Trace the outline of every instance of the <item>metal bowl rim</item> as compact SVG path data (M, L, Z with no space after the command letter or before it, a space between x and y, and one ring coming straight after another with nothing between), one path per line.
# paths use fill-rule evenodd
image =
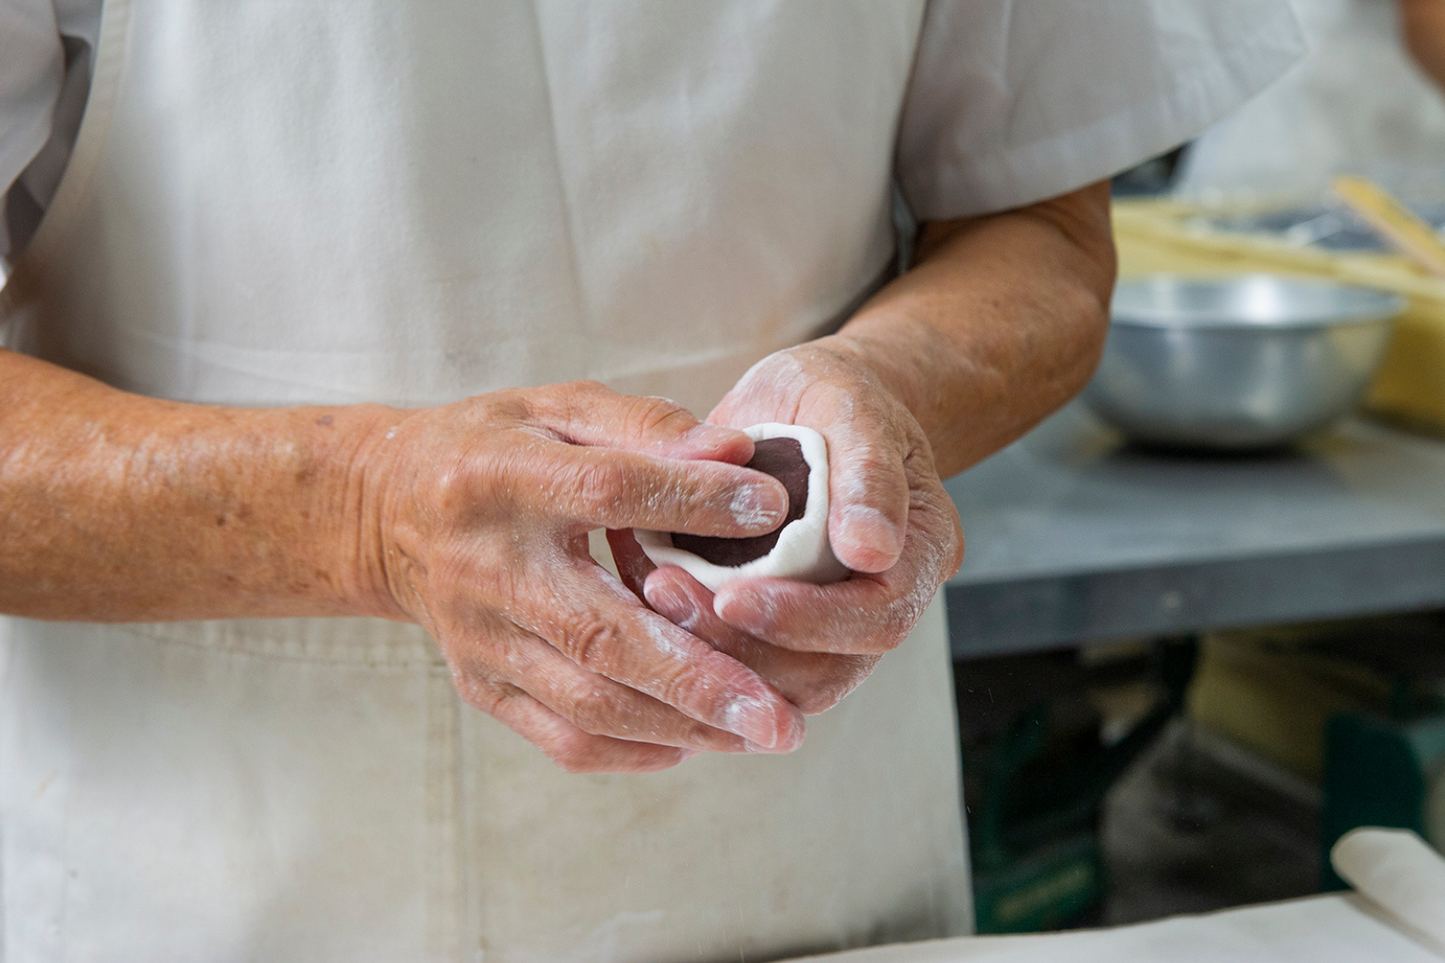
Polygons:
M1307 331L1336 327L1373 324L1394 319L1406 309L1408 301L1400 295L1372 288L1263 272L1216 276L1199 276L1166 272L1160 272L1119 281L1119 285L1155 285L1161 282L1205 286L1264 280L1276 284L1370 295L1377 307L1363 311L1311 316L1275 321L1254 321L1212 317L1207 313L1168 317L1138 313L1117 315L1111 298L1110 316L1112 325L1133 328L1190 331L1234 332L1256 336L1264 332Z

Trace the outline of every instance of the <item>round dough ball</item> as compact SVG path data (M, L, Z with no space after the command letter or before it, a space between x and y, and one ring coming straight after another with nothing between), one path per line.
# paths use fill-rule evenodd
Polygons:
M762 445L747 466L778 477L790 491L790 511L780 527L765 535L742 539L723 539L641 530L633 532L645 554L658 566L678 565L713 592L737 578L777 577L822 584L839 581L849 572L835 557L828 542L827 525L829 502L827 444L819 433L803 426L765 423L744 430L756 443L789 438L797 445ZM799 454L807 475L798 470Z

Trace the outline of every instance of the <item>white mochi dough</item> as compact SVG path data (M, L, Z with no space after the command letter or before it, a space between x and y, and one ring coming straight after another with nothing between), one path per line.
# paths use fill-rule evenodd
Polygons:
M778 577L819 584L842 580L849 572L833 554L828 539L827 526L829 506L827 443L819 433L807 427L775 423L764 423L745 429L745 433L756 442L776 438L797 439L809 471L806 505L804 515L783 527L776 544L768 554L739 566L719 566L693 553L674 547L671 534L638 529L633 532L645 555L658 566L674 565L683 569L700 583L715 592L725 584L736 579L758 577Z

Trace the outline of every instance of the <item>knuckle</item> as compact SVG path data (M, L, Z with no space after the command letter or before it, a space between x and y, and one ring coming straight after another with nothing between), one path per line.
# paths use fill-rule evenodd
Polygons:
M659 666L648 691L652 696L665 704L679 709L692 705L692 694L699 688L690 677L691 673L686 666Z
M805 690L797 695L791 700L798 709L806 715L813 715L821 713L833 707L851 687L846 688L831 684L827 684Z
M471 684L464 682L456 682L455 688L463 702L471 708L489 715L494 714L496 699L484 694Z
M573 468L569 482L579 507L590 515L597 515L612 512L627 495L627 486L619 473L613 466L594 461L579 464Z
M596 380L580 380L560 385L558 405L568 419L584 423L592 421L596 416L600 407L607 405L620 396Z
M469 399L473 404L473 416L485 422L495 422L530 419L532 413L531 399L528 392L522 389L505 388Z
M656 433L674 430L680 431L693 426L698 421L689 411L676 402L665 398L649 397L637 399L632 411L634 434L639 437L646 437Z
M609 688L601 683L594 683L583 687L581 691L573 695L569 709L570 721L580 729L590 734L601 735L617 727L621 707Z
M509 445L488 450L484 458L468 466L465 472L458 472L458 480L464 486L457 489L456 497L464 499L468 509L481 515L497 511L526 510L533 506L541 487L541 461L537 449L524 445Z
M717 717L718 703L723 687L714 684L715 680L709 679L704 670L693 665L683 664L659 679L655 695L661 701L692 717L707 720Z
M825 658L825 666L817 672L810 684L792 701L804 714L811 715L821 713L835 706L863 682L880 660L880 655L830 655Z
M545 751L557 766L567 773L577 775L599 772L601 768L596 754L590 750L589 741L581 733L561 736Z
M454 689L465 704L472 708L490 715L495 715L498 708L507 696L506 692L499 688L488 679L485 674L468 667L460 667L453 665L450 670Z
M610 664L618 642L620 633L616 627L599 619L588 617L566 633L565 642L568 655L577 663L587 668L596 669Z

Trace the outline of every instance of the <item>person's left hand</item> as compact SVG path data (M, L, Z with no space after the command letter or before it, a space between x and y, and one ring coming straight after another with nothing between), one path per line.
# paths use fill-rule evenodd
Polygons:
M847 580L823 587L774 577L741 579L724 586L715 596L676 566L654 569L628 531L607 533L623 580L657 612L755 670L806 714L829 709L863 680L886 652L901 644L939 588L962 564L963 540L957 511L937 474L929 441L908 409L889 392L856 348L841 338L827 338L773 354L750 369L708 417L708 422L738 428L769 422L804 425L820 432L827 441L830 467L829 538L836 557L854 573Z

